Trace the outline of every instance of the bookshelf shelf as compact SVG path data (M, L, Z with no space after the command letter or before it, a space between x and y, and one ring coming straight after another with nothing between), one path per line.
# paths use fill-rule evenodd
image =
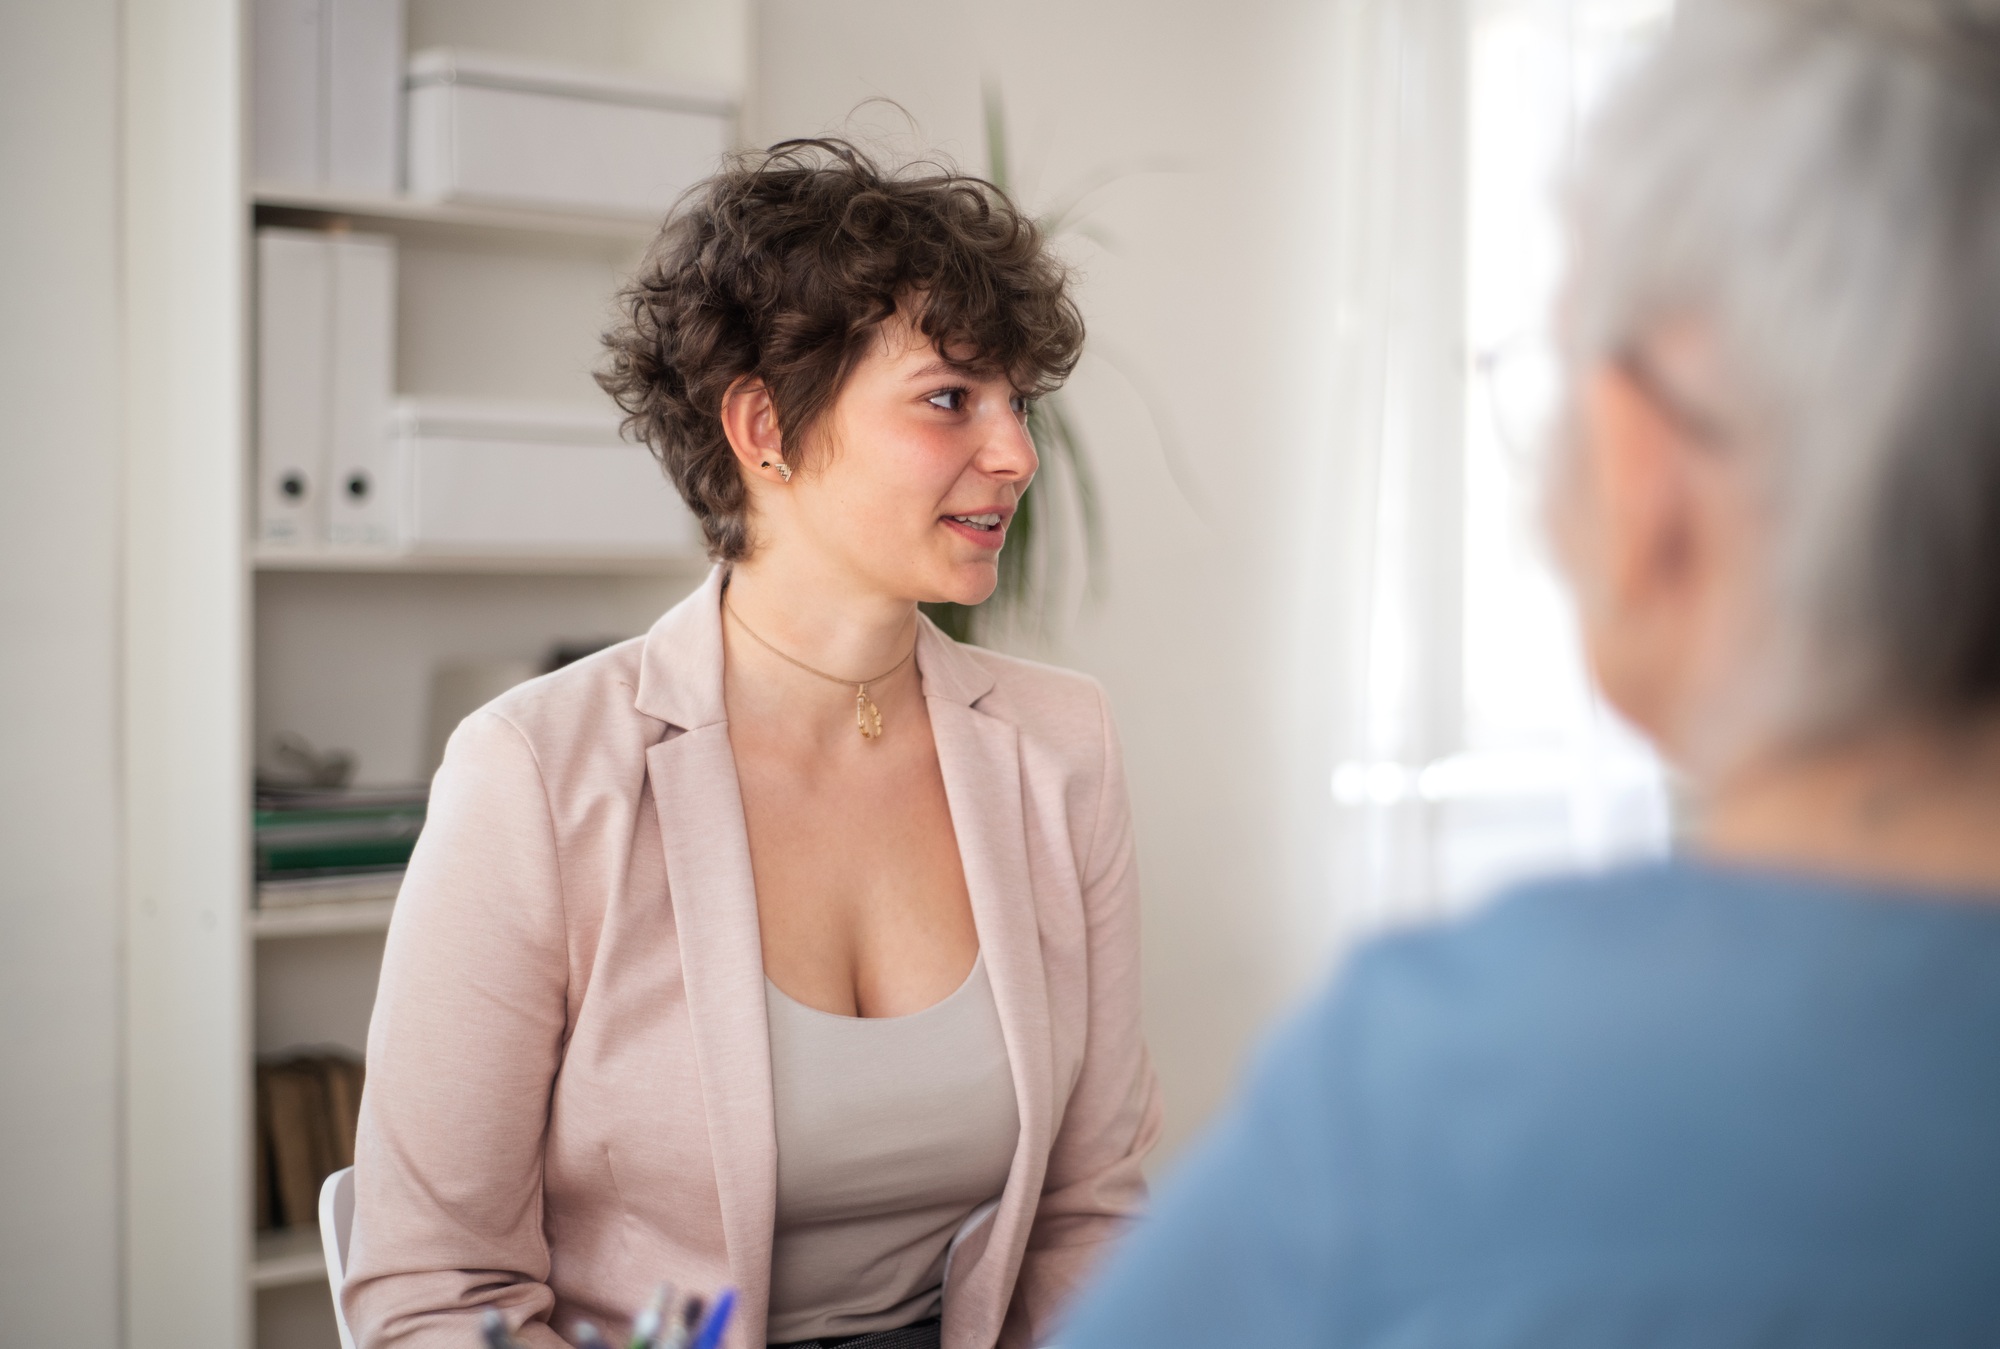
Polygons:
M697 555L413 554L387 554L287 551L260 547L251 554L253 569L259 572L361 573L378 574L608 575L670 575L704 571L709 563Z
M314 1282L326 1278L325 1258L319 1230L314 1226L261 1232L256 1235L250 1285L257 1290L272 1289Z
M346 901L253 911L250 920L251 935L260 940L387 931L394 906L393 898Z
M659 225L658 219L547 211L517 207L434 202L400 196L380 196L328 190L312 186L263 182L253 185L250 204L260 212L309 218L316 224L335 217L365 226L404 232L411 227L436 232L506 234L636 245L651 239Z

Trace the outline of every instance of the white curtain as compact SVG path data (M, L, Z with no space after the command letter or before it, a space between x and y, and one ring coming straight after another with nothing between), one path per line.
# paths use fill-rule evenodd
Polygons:
M1666 19L1666 0L1359 0L1345 5L1332 60L1340 129L1328 152L1337 190L1335 439L1314 498L1323 542L1304 579L1305 662L1328 695L1322 733L1333 769L1317 801L1338 935L1454 911L1521 875L1586 866L1664 849L1670 824L1660 767L1592 693L1535 518L1545 313L1560 264L1553 190L1590 104Z

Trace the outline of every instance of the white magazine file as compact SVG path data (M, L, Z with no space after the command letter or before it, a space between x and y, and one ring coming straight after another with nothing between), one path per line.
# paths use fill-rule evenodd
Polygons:
M261 545L282 549L310 549L323 542L320 502L329 428L328 383L332 264L324 233L264 227L256 235L256 532Z
M252 30L252 160L254 174L259 180L314 185L324 177L324 8L328 0L254 0L249 10Z
M404 0L251 0L252 165L256 179L291 186L321 186L386 196L398 190L402 144Z
M327 235L331 261L332 303L328 401L330 418L323 498L327 542L337 548L391 549L400 540L400 486L390 460L389 442L395 373L396 242L391 237L356 234Z
M405 12L404 0L322 0L328 6L325 30L325 181L332 187L389 195L399 190L402 143L402 94Z

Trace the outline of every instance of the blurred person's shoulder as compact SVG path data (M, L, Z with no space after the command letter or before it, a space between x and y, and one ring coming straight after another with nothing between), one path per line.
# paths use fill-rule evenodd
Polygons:
M1592 994L1606 1001L1672 997L1699 992L1706 998L1728 990L1733 971L1741 971L1755 987L1768 988L1776 980L1808 981L1830 969L1846 981L1887 947L2000 943L2000 896L1934 895L1773 869L1668 859L1524 882L1501 892L1481 909L1452 921L1387 934L1363 944L1353 962L1355 975L1420 992L1526 1000L1555 991ZM1884 974L1894 975L1901 966L1892 960Z
M1261 1184L1257 1208L1229 1238L1280 1215L1286 1240L1316 1263L1283 1294L1308 1310L1382 1329L1379 1342L1604 1344L1659 1337L1647 1319L1662 1305L1681 1308L1679 1343L1767 1343L1772 1324L1813 1325L1785 1343L1919 1343L1926 1335L1848 1335L1841 1318L1859 1313L1912 1327L1934 1312L1956 1317L1992 1284L1982 1259L2000 1242L2000 1148L1991 1125L2000 1099L1989 1065L2000 1025L2000 905L1971 896L1928 896L1783 871L1673 861L1517 886L1467 918L1368 940L1266 1051L1255 1094L1216 1156L1217 1190ZM1495 1326L1569 1327L1573 1334L1495 1340ZM1897 1272L1853 1302L1857 1270Z
M1354 959L1355 970L1416 986L1433 985L1460 993L1495 993L1567 973L1593 981L1626 961L1650 966L1679 959L1722 959L1750 953L1730 938L1754 939L1825 918L1819 887L1676 861L1662 861L1527 880L1508 887L1470 913L1446 921L1387 932L1363 943Z
M1437 991L1456 997L1478 992L1498 994L1522 980L1562 969L1576 955L1615 960L1628 951L1656 957L1660 932L1686 918L1689 906L1704 906L1713 896L1684 866L1655 862L1600 872L1551 876L1515 883L1469 912L1445 920L1391 929L1361 941L1342 972L1342 982Z
M1835 1028L1866 1026L1869 1046L1891 1059L1902 1045L1964 1041L1975 1024L2000 1035L2000 904L1924 896L1772 870L1668 860L1517 885L1464 919L1377 937L1360 944L1311 1012L1318 1036L1347 1045L1340 1071L1366 1074L1376 1106L1392 1112L1430 1113L1440 1100L1561 1104L1593 1096L1625 1102L1633 1117L1677 1109L1675 1093L1697 1083L1754 1097L1771 1074L1835 1074L1854 1047Z
M1339 1033L1385 1082L1395 1080L1416 1091L1460 1089L1466 1065L1589 1063L1617 1072L1602 1046L1618 1045L1624 1063L1649 1052L1676 1058L1686 1045L1796 983L1796 947L1829 916L1812 896L1679 862L1657 862L1517 883L1469 914L1448 921L1387 932L1359 943L1327 987L1312 1013L1321 1034Z
M1605 1029L1602 1021L1573 1022L1585 1002L1597 1013L1689 992L1688 977L1710 984L1723 968L1758 961L1773 941L1823 918L1807 888L1772 885L1675 860L1518 882L1461 918L1388 932L1360 943L1334 987L1330 1001L1393 999L1405 1013L1402 1025L1441 1033L1483 1026L1488 1038L1505 1032L1510 1014L1537 1022L1553 1014L1586 1034ZM1445 1018L1434 1023L1419 1016L1420 1009L1432 1009Z

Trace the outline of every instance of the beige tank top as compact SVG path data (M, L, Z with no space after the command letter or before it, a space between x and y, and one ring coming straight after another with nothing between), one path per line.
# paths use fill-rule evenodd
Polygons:
M766 979L778 1158L776 1213L767 1341L774 1344L886 1330L939 1314L947 1248L965 1219L1003 1190L1020 1132L1018 1110L1001 1026L982 954L959 989L924 1011L896 1018L845 1017L805 1007Z

